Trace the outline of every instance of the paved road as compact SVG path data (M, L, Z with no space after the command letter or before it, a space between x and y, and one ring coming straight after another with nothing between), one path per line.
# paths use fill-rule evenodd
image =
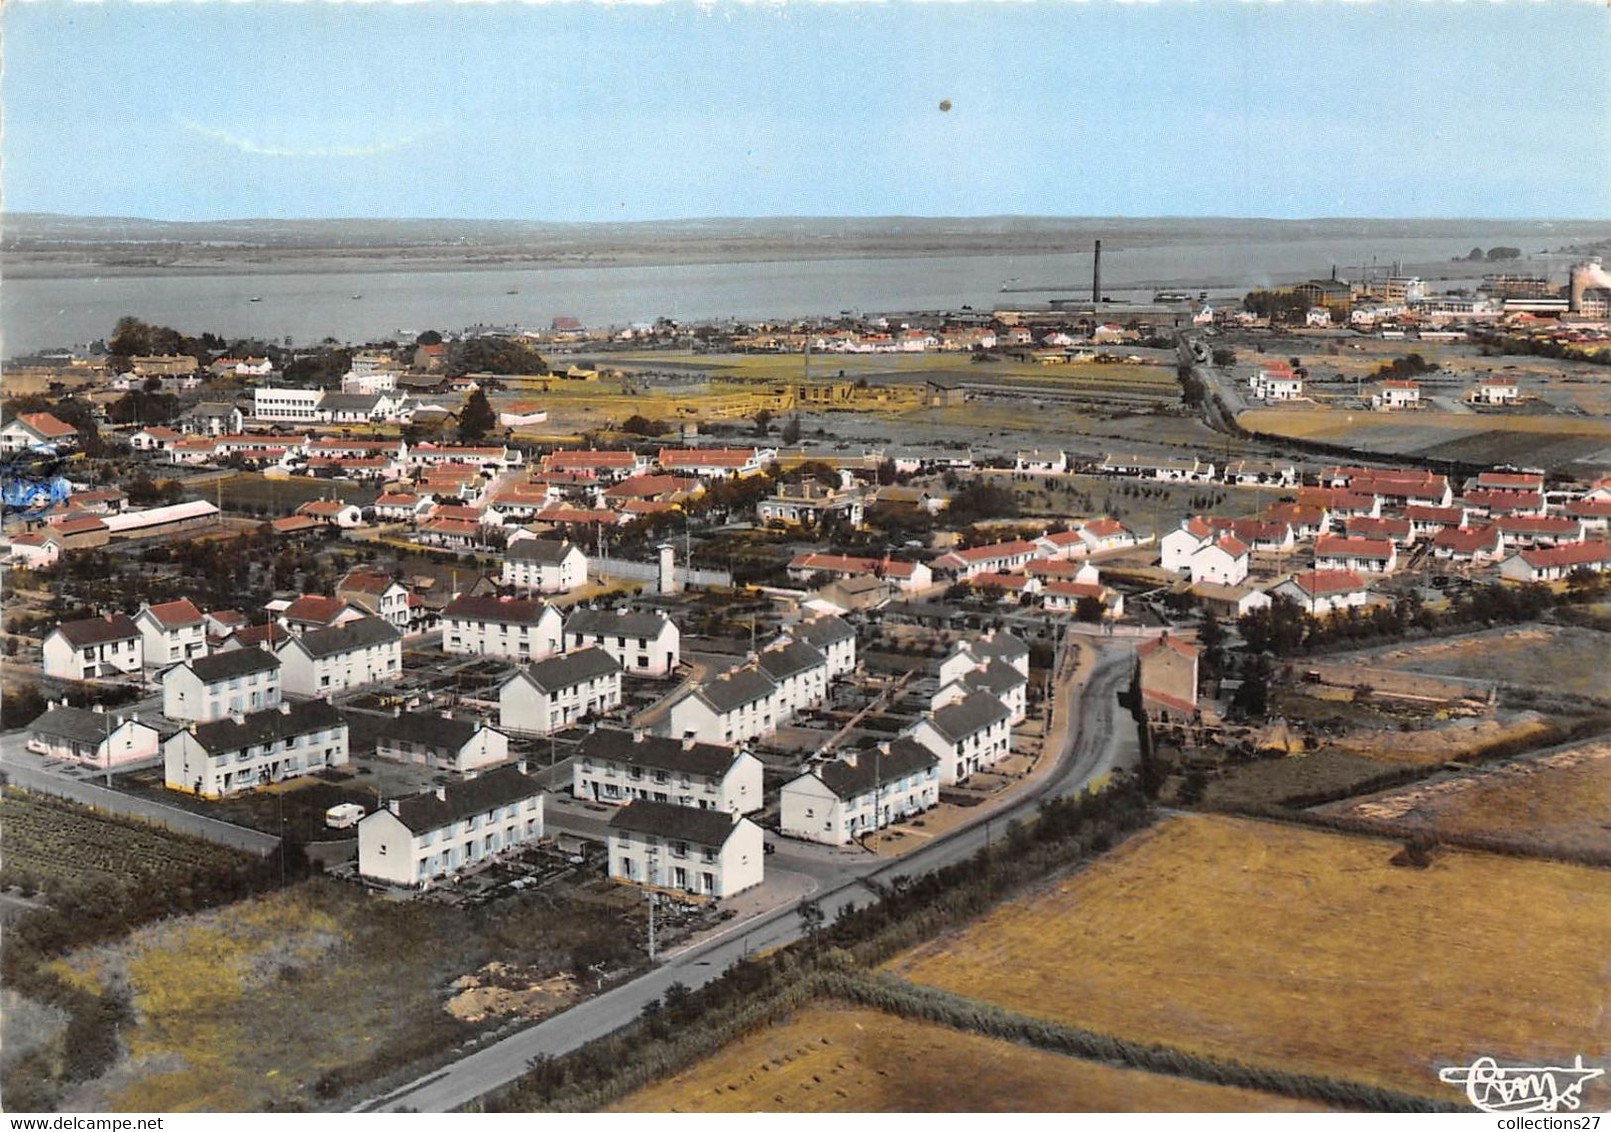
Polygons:
M749 954L787 944L804 935L797 904L729 930L640 977L538 1025L471 1054L361 1107L363 1111L451 1111L518 1078L537 1055L560 1055L609 1034L637 1018L646 1003L661 996L673 982L696 987L721 975L729 966ZM851 870L854 876L825 866L819 854L815 871L838 877L838 887L821 887L816 902L830 921L848 904L865 905L874 897L865 880L880 882L926 873L968 857L1004 830L1010 820L1031 815L1042 800L1074 793L1092 779L1136 758L1136 740L1129 719L1115 698L1129 680L1134 651L1127 644L1105 646L1087 682L1079 690L1075 726L1052 771L1012 804L906 856ZM801 869L801 854L790 853L788 867Z

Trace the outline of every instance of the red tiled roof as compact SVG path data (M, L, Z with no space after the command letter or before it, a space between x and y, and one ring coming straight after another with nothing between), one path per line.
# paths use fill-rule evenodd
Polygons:
M1525 562L1536 569L1584 565L1600 562L1611 561L1611 547L1602 542L1586 542L1550 548L1520 551L1520 555Z
M347 607L346 603L337 599L320 595L302 595L290 604L284 612L283 617L288 621L297 621L316 624L331 624Z
M1352 592L1366 588L1362 579L1352 571L1344 570L1323 570L1294 573L1291 580L1305 593L1311 596L1323 596L1332 594Z
M1095 537L1106 537L1124 532L1125 528L1118 520L1108 517L1103 517L1086 522L1081 525L1081 530L1090 534Z
M1340 555L1355 557L1386 559L1393 556L1394 550L1391 541L1384 539L1323 535L1316 538L1315 552L1316 556L1327 556Z
M1491 525L1475 527L1445 527L1434 536L1432 545L1460 552L1469 552L1474 550L1491 548L1496 545L1499 537L1497 528Z
M188 599L180 599L175 601L149 606L147 610L159 623L168 628L175 628L200 623L203 618L202 612Z
M49 412L38 413L20 414L17 419L38 434L48 439L56 439L77 435L77 428L62 421Z
M1139 645L1136 650L1138 656L1147 656L1156 652L1161 648L1167 648L1186 658L1195 658L1198 653L1197 647L1177 637L1165 635Z

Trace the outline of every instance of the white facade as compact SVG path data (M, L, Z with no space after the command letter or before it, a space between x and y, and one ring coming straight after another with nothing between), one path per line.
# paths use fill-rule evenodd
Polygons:
M588 716L608 711L622 704L622 680L620 668L600 650L588 649L580 652L552 658L519 670L499 688L500 727L507 731L529 734L548 734Z
M213 798L234 794L328 768L346 765L349 760L347 723L328 703L316 700L294 705L287 702L267 711L194 725L169 737L163 745L166 787Z
M144 665L143 638L130 619L122 618L128 625L123 631L97 633L94 640L85 637L81 644L75 644L71 638L79 631L70 626L65 633L60 625L45 638L42 649L44 673L48 676L65 680L88 680L141 672Z
M149 668L158 668L205 656L207 649L204 621L199 611L187 602L175 602L153 607L143 607L134 619L141 633L144 664ZM188 608L179 611L180 605Z
M580 588L586 583L587 558L580 548L570 543L559 544L537 539L521 539L510 544L506 550L501 582L524 592L563 593Z
M818 766L784 785L780 793L780 832L787 836L832 845L847 845L856 838L927 811L938 804L940 783L938 762L931 755L926 766L903 764L890 770L888 776L878 775L866 782L863 775L854 775L862 759L871 759L876 752L863 752L844 756L837 762L848 764L851 774L835 774L832 765Z
M1200 547L1191 557L1189 563L1190 576L1193 584L1204 582L1223 585L1238 585L1247 578L1249 563L1249 556L1247 548L1234 540L1220 539Z
M680 665L680 630L672 619L659 613L616 611L576 611L564 624L564 645L567 652L590 646L604 649L628 674L652 678L669 676Z
M557 609L544 603L494 597L457 598L444 609L442 647L448 654L499 656L522 662L542 660L564 651L563 618Z
M157 729L139 721L137 714L129 718L102 712L62 707L51 710L29 725L26 749L37 754L96 767L115 767L154 757L160 751L161 735Z
M162 675L163 715L177 721L211 722L233 715L249 714L278 706L281 701L280 667L271 654L262 653L268 664L259 663L247 650L236 650L196 662L174 666ZM209 671L209 662L227 668L233 666L234 670ZM237 654L247 654L247 661L237 661Z
M1207 524L1192 520L1160 538L1161 568L1174 573L1185 573L1189 571L1191 558L1200 549L1210 543L1213 537L1212 529Z
M1010 753L1011 737L1008 709L986 693L975 693L964 701L943 707L920 720L906 733L910 738L926 747L938 757L942 785L950 785L965 779L978 770L986 769ZM993 711L985 701L994 703Z
M609 877L619 882L721 900L763 883L764 875L764 836L761 829L747 818L737 818L721 841L709 834L696 838L673 830L664 834L621 828L612 823L609 840ZM637 802L620 812L618 820L639 806L655 806L655 803ZM704 814L708 811L689 810L689 814Z
M319 407L324 395L323 389L259 388L254 390L253 415L257 420L315 422L321 419Z
M642 800L741 814L756 811L763 806L763 769L760 760L745 750L644 735L598 731L587 737L572 761L572 793L579 799L616 805Z
M544 834L544 800L540 788L518 768L511 767L411 798L393 800L359 822L359 875L402 887L423 888L486 861L511 848L540 839Z
M378 618L366 618L352 623L292 636L276 649L282 668L282 687L285 693L307 696L330 694L393 679L402 672L401 634ZM385 632L374 630L371 625L379 625Z

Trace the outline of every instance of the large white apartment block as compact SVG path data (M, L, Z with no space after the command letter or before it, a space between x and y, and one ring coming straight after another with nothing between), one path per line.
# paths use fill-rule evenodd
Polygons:
M846 845L856 838L929 810L939 803L939 760L931 750L908 738L896 738L883 748L846 752L834 760L810 765L805 773L783 786L780 796L780 831L785 835L832 845Z
M157 669L207 655L207 645L203 613L188 598L153 606L144 604L134 619L142 638L143 662L147 668Z
M242 648L212 654L176 665L162 674L163 715L174 721L212 722L234 715L249 714L278 706L281 701L280 662L271 652L257 648Z
M714 809L743 814L759 810L763 803L763 771L761 761L745 749L649 735L642 731L598 730L586 735L573 760L573 794L580 799L618 805L641 799L703 809Z
M576 610L564 621L564 642L567 652L590 646L605 649L628 674L647 677L669 676L680 664L680 630L670 618L660 613L623 610Z
M727 812L637 800L619 810L610 821L608 842L610 878L654 890L722 899L763 883L764 875L764 836L760 828L748 819Z
M1010 710L998 699L986 692L975 692L962 700L945 706L928 714L911 727L906 734L935 754L939 760L942 785L950 785L965 779L975 772L990 767L1011 751Z
M163 745L166 787L215 799L348 763L348 725L340 713L324 699L297 703L283 702L276 708L206 723L195 723L169 737Z
M557 609L541 601L489 595L457 597L443 609L443 650L449 654L499 656L523 663L545 659L564 651L564 620Z
M279 387L261 387L254 390L253 403L253 417L259 420L268 421L316 422L321 420L320 406L325 394L323 389L303 389Z
M402 672L401 633L379 617L366 617L343 625L292 635L275 650L282 666L282 689L287 693L306 696L325 695L397 678Z
M612 710L622 704L622 673L619 665L602 649L589 648L573 653L553 657L519 669L499 687L500 727L506 731L528 734L549 734L587 717Z
M587 558L580 548L567 541L523 538L510 543L506 549L501 582L525 592L564 593L581 587L586 582Z
M359 823L359 872L364 877L397 886L423 888L490 859L508 849L542 838L544 831L544 798L536 782L519 765L501 768L402 799L394 799Z
M47 635L42 647L44 673L49 677L66 680L93 680L125 674L139 674L143 668L143 636L133 619L122 613L61 623Z

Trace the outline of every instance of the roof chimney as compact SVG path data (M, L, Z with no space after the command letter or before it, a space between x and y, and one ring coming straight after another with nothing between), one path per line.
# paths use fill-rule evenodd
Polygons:
M682 749L685 751L691 751L697 743L697 738L693 733L686 734L682 742Z
M434 796L440 801L446 801L446 787L443 785L434 786Z
M230 717L237 726L245 726L245 718L243 714L236 712L230 713Z
M94 713L104 713L104 705L100 703L93 703L91 709Z
M633 729L632 735L634 743L640 743L644 742L648 731L644 728L639 727Z
M291 712L291 702L282 700L279 705L279 710L282 715L289 715Z
M843 763L848 766L854 768L858 765L859 757L859 751L851 750L843 753L840 758Z
M387 810L396 815L400 815L401 800L394 798L388 800L385 804Z

